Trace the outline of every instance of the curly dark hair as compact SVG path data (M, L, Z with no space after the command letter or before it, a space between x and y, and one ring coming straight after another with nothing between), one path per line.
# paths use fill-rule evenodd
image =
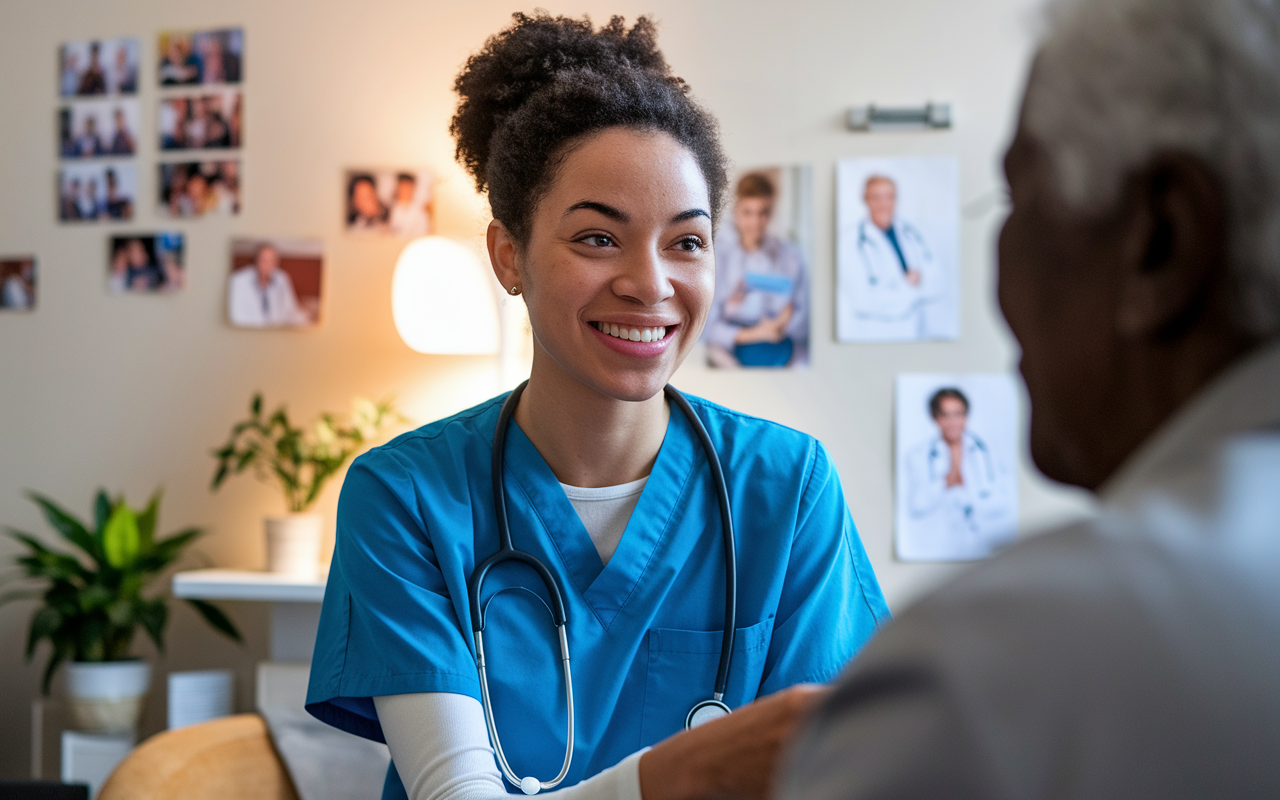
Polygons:
M527 244L533 208L545 194L574 145L591 133L615 126L668 133L693 155L708 186L713 227L718 221L728 174L714 118L691 99L688 84L672 73L656 43L656 27L650 18L641 16L629 31L622 17L615 16L597 32L587 17L580 20L539 12L532 16L516 12L512 26L488 39L481 51L470 57L454 84L461 99L450 129L457 142L456 156L474 178L479 191L488 192L492 215L506 226L518 243Z

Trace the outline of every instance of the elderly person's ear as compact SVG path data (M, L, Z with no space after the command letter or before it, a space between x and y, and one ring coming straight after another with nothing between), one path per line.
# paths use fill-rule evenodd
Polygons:
M1198 157L1178 153L1159 155L1132 179L1126 193L1131 213L1124 216L1125 258L1118 295L1117 326L1122 335L1142 338L1179 336L1213 304L1220 302L1227 287L1228 238L1226 200L1220 179Z

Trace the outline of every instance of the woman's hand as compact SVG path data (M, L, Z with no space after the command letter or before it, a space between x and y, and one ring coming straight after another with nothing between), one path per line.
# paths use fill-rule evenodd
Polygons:
M777 343L786 337L785 329L790 317L790 312L786 311L781 316L764 319L752 326L741 329L735 337L735 344L772 343Z
M640 758L639 773L643 800L708 800L712 798L732 798L736 800L761 800L770 794L778 757L813 708L830 691L826 686L800 685L773 694L742 707L727 716L672 736L656 745Z

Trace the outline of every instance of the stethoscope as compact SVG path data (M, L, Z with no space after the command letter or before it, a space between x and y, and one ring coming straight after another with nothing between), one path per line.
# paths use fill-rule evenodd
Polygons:
M512 543L506 507L504 480L504 455L506 432L521 395L527 385L527 380L513 390L502 407L495 431L492 459L492 475L495 512L500 544L499 550L477 565L469 581L468 592L484 716L497 760L505 779L528 795L556 787L566 776L570 767L574 744L574 704L569 651L566 632L567 615L559 581L543 562L530 553L515 549ZM567 742L564 760L558 775L550 781L540 781L533 776L517 777L506 759L496 726L488 687L483 640L485 604L481 604L481 592L486 575L492 567L504 561L519 561L531 567L543 581L551 601L549 609L558 634L567 701ZM707 457L718 496L724 544L726 576L726 603L720 659L712 698L700 701L691 708L686 717L686 729L729 714L730 710L723 700L727 685L733 649L736 614L736 561L731 507L722 468L715 448L704 426L684 396L668 384L664 389L666 398L681 410L695 430Z

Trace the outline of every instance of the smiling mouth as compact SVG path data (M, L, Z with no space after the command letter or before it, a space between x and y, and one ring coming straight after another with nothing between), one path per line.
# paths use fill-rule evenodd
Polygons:
M591 325L601 332L613 337L634 342L655 342L666 338L668 327L634 327L620 326L616 324L603 322L590 322Z

